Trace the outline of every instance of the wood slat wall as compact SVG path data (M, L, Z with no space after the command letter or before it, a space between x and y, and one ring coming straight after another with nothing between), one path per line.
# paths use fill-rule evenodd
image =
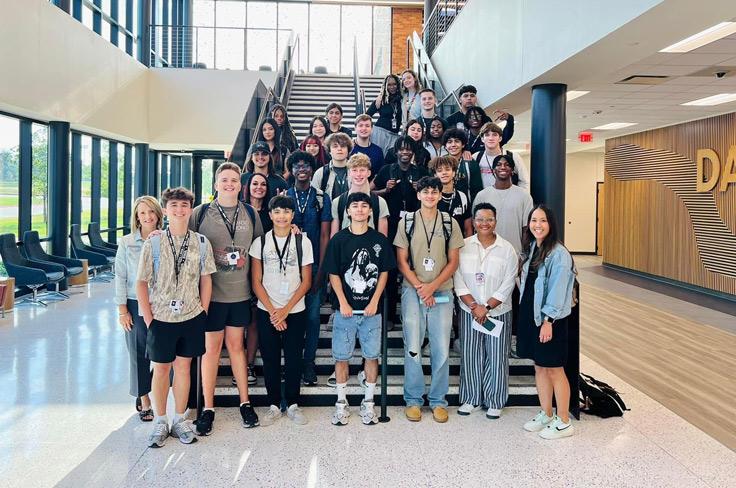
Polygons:
M706 119L606 140L605 179L604 262L730 294L736 295L736 185L730 185L724 193L718 187L707 193L695 192L696 151L703 148L714 149L724 165L730 145L736 145L736 113Z

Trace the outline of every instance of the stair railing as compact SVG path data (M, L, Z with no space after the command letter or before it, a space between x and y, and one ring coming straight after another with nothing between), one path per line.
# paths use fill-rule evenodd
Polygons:
M353 38L353 80L354 92L355 112L356 116L365 113L365 109L364 94L362 94L362 90L360 84L360 79L358 65L357 36Z
M452 113L459 109L460 104L456 94L456 90L446 90L434 67L430 57L426 50L422 41L418 34L415 31L412 35L407 37L406 62L407 69L413 69L417 74L423 86L434 90L437 98L441 102L437 104L437 114L446 119Z

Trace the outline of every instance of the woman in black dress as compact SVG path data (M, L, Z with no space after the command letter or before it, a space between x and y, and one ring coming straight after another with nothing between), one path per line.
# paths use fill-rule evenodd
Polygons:
M540 438L555 439L573 435L573 426L569 417L570 387L564 369L567 359L568 329L567 320L572 304L572 290L576 274L570 253L558 239L555 218L550 209L541 203L531 211L523 236L520 271L521 291L517 337L517 355L534 360L536 385L542 410L532 419L524 424L524 429L531 432L539 432ZM556 415L552 410L553 395L557 406Z

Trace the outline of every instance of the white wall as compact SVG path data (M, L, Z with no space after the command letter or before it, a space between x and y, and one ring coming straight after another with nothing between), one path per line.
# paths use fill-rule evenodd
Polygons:
M577 152L567 154L566 159L565 234L565 244L572 252L594 252L596 247L596 219L597 213L596 202L597 182L603 182L604 152Z
M149 142L154 149L231 149L257 82L260 78L267 87L272 85L276 75L272 72L255 72L183 69L148 69L101 37L46 0L1 0L0 5L0 64L3 68L0 86L0 110L46 121L57 120L70 122L73 128L129 142Z

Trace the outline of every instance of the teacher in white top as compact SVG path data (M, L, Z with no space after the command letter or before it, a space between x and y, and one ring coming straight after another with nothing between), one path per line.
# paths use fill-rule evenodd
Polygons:
M509 358L511 337L512 311L511 295L514 288L518 265L518 257L512 245L495 233L496 223L496 209L490 203L480 203L473 208L473 223L476 234L465 239L465 246L461 248L459 266L454 276L455 292L460 301L460 334L462 353L460 376L460 400L459 415L469 415L482 407L487 408L486 418L498 419L508 398Z

